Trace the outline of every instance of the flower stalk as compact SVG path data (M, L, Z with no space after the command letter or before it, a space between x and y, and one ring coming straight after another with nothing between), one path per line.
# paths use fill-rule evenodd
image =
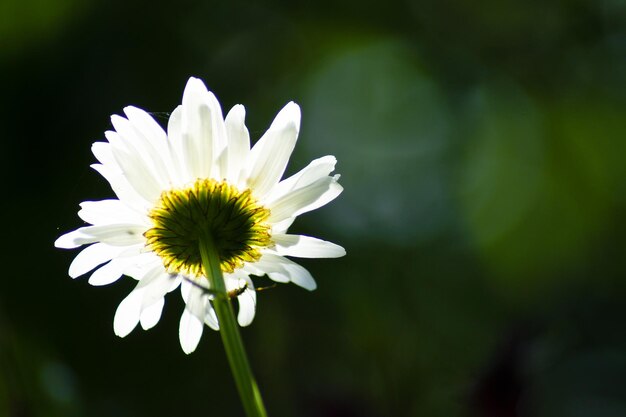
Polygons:
M220 260L210 232L206 232L199 237L199 248L202 260L202 264L211 288L215 293L212 303L219 322L221 336L224 347L243 406L247 417L268 417L265 409L261 395L251 370L239 331L232 306L229 299L222 271L220 265Z

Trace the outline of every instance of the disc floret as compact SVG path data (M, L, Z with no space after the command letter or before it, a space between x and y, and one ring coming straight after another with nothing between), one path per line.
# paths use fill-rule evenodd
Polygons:
M144 233L147 248L160 256L168 273L179 273L196 277L205 275L199 248L200 236L209 233L217 249L221 270L230 273L242 266L244 262L255 262L261 257L260 249L271 245L270 226L266 222L271 212L258 203L249 190L241 191L229 182L210 179L197 179L191 186L183 188L164 191L155 206L148 214L154 225Z

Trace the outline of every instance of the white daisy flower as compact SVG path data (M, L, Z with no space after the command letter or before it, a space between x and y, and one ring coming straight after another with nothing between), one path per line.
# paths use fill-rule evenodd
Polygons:
M86 245L69 266L69 274L73 279L95 269L88 280L91 285L107 285L126 275L138 280L136 287L118 306L114 320L114 332L121 337L127 336L139 323L144 330L155 326L161 316L165 295L180 286L185 306L180 322L179 335L183 352L195 351L205 324L216 330L218 326L199 252L199 233L209 230L216 246L229 295L238 300L239 308L237 319L241 327L250 324L255 316L256 294L250 275L266 276L279 283L291 282L313 291L317 285L308 270L285 257L330 258L344 256L346 251L338 245L308 236L287 234L287 230L297 216L318 208L335 199L342 191L337 175L331 176L336 160L332 155L318 158L292 177L280 181L297 140L300 123L300 108L292 101L279 112L267 131L251 149L249 134L244 122L245 112L243 105L234 106L224 120L219 102L198 78L190 78L184 91L182 103L171 114L166 133L148 113L135 107L124 108L125 117L112 115L113 130L105 133L107 142L95 142L91 148L99 163L91 166L110 183L117 199L82 202L78 216L89 224L57 238L55 247L70 249Z

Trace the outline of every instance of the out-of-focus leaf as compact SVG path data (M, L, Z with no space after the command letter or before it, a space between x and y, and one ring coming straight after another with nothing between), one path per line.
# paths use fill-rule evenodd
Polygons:
M448 133L451 121L439 89L426 72L420 68L418 59L401 41L387 40L349 47L336 53L324 62L309 80L303 106L307 116L303 128L303 136L312 139L302 143L311 156L318 156L332 148L339 161L338 170L342 175L341 183L346 187L341 202L328 209L323 215L339 233L345 236L392 242L396 244L426 240L442 233L450 222L449 192L446 174L445 156L449 148Z
M607 167L610 155L603 151L605 140L596 141L596 135L588 129L572 129L570 119L546 118L546 109L541 109L533 99L511 84L493 84L480 88L468 105L472 126L467 136L465 162L460 175L460 194L465 210L468 228L476 248L492 271L495 282L516 292L521 289L539 288L567 278L569 273L593 245L594 240L606 225L609 204ZM575 125L585 126L586 122L575 121Z
M33 42L42 41L62 31L64 27L73 17L82 12L88 7L89 2L82 2L74 0L31 0L26 2L18 0L3 0L0 4L0 59L7 53L17 51L32 44Z

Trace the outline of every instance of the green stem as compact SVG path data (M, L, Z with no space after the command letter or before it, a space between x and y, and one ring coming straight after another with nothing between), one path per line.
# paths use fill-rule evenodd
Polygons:
M212 301L220 327L220 333L231 369L247 417L268 417L262 399L247 358L233 310L227 291L220 265L219 257L211 236L207 233L200 238L199 247L202 258L202 262L210 287L217 293Z

